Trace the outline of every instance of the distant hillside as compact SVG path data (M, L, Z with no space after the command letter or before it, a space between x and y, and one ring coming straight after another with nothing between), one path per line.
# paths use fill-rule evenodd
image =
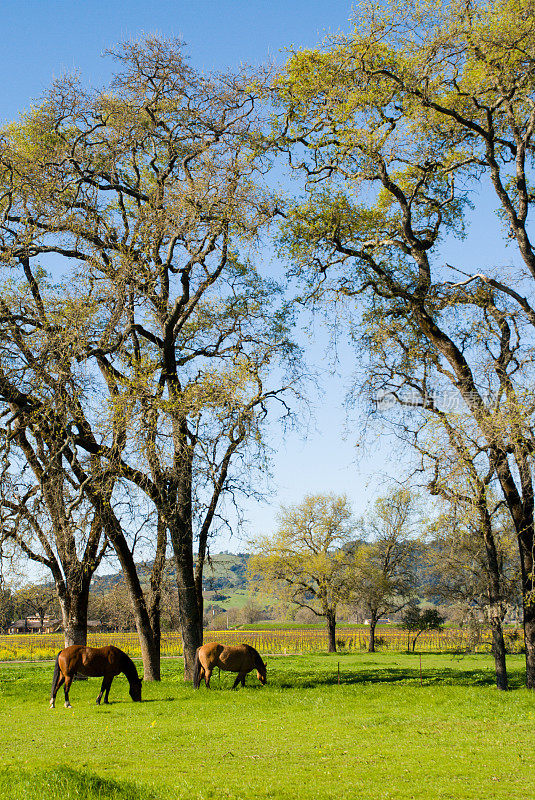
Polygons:
M244 588L246 585L246 577L247 561L250 555L243 553L238 554L224 553L220 553L211 556L210 561L205 565L203 579L203 586L208 590L227 588Z
M249 555L245 553L236 554L228 553L218 553L211 556L209 561L205 564L203 578L203 589L208 592L225 589L246 589L246 566ZM121 571L106 575L94 576L91 586L92 593L106 593L123 580ZM166 570L167 577L174 584L176 572L173 559L169 559ZM138 569L140 574L149 573L151 565L140 563Z
M115 586L123 581L123 576L121 572L104 575L94 575L91 582L91 592L97 594L105 594L111 590Z

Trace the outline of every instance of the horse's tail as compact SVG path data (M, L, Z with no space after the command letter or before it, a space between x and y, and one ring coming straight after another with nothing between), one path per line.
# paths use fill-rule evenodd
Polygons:
M200 646L196 651L194 664L193 677L193 685L194 689L198 689L200 685L201 675L201 669L202 667L199 654Z
M54 696L54 692L56 688L60 673L59 661L59 657L60 653L59 652L56 658L54 670L53 677L51 692L51 700Z

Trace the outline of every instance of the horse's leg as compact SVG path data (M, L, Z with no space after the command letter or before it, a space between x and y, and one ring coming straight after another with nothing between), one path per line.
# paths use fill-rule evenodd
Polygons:
M108 699L111 686L113 680L113 676L111 676L108 680L108 682L104 699L104 703L106 704L110 703Z
M206 686L209 690L210 686L210 680L212 673L212 669L208 668L204 670L204 677Z
M232 687L232 689L235 689L238 685L241 679L241 675L239 672L236 678Z
M108 703L108 697L109 691L111 684L111 680L106 676L104 676L102 683L100 692L96 700L96 704L100 704L104 691L106 694L104 701L106 703Z
M245 686L245 681L247 673L243 673L241 676L241 682L243 689Z
M104 677L102 682L100 691L98 697L97 695L96 704L100 706L100 702L105 689L106 678Z
M69 692L74 676L69 675L65 677L64 687L65 701L65 708L72 708L69 699Z
M55 701L56 695L59 689L65 681L65 677L61 673L54 688L51 696L50 703L50 708L55 708Z

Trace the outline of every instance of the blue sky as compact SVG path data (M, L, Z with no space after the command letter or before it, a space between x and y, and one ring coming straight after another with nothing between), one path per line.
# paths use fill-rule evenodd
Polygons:
M279 62L284 60L283 48L313 46L327 34L347 28L352 4L326 0L260 1L204 0L200 3L165 0L123 2L96 0L3 0L0 4L0 17L4 34L2 44L0 114L2 122L10 121L39 97L54 78L66 72L79 71L85 83L100 85L106 82L113 66L111 60L101 57L105 50L119 41L149 33L180 37L186 42L193 66L206 71L232 69L242 63L257 64L272 59ZM396 477L403 471L394 458L396 444L385 437L356 460L363 449L354 447L360 440L359 430L352 429L344 439L346 423L343 403L352 364L351 351L343 348L337 375L329 375L329 360L326 355L327 335L318 332L315 342L311 342L310 356L324 371L320 380L324 394L315 400L315 419L305 440L301 432L282 437L275 432L272 443L276 450L274 484L275 492L269 505L248 504L245 511L251 522L250 533L267 532L273 528L278 504L299 502L307 492L347 492L357 513L361 513L368 502L384 489L385 471ZM448 259L469 269L471 255L477 250L479 268L490 265L501 248L496 224L490 224L488 201L475 215L472 236L462 249L456 246L448 250ZM223 540L214 549L243 550L243 543L236 538L231 541Z
M326 34L347 26L352 4L344 1L306 0L250 0L205 0L198 2L164 0L120 2L113 0L0 0L0 17L4 34L2 44L2 96L0 102L0 116L4 121L11 118L33 98L38 97L54 76L77 69L81 71L85 80L98 85L109 75L110 61L101 58L102 53L119 41L146 33L180 37L186 42L194 67L207 70L233 68L243 62L254 64L281 57L281 49L293 45L312 46Z

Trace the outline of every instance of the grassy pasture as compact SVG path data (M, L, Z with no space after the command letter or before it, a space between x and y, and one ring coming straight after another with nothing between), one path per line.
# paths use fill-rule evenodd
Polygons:
M63 709L61 689L55 711L48 710L52 664L3 665L0 674L0 794L3 800L72 800L171 800L294 798L362 798L372 800L495 798L532 797L535 780L535 695L523 689L523 657L509 657L513 690L502 695L493 687L492 660L487 654L459 657L443 654L423 654L423 686L420 682L419 656L389 653L268 657L268 685L262 688L251 674L245 690L230 691L231 674L213 675L213 691L195 691L183 683L180 660L165 660L162 683L144 685L144 703L134 705L128 697L126 680L122 676L113 682L110 707L94 705L100 683L98 679L74 683L71 693L72 710ZM341 685L337 684L337 663L341 670Z

